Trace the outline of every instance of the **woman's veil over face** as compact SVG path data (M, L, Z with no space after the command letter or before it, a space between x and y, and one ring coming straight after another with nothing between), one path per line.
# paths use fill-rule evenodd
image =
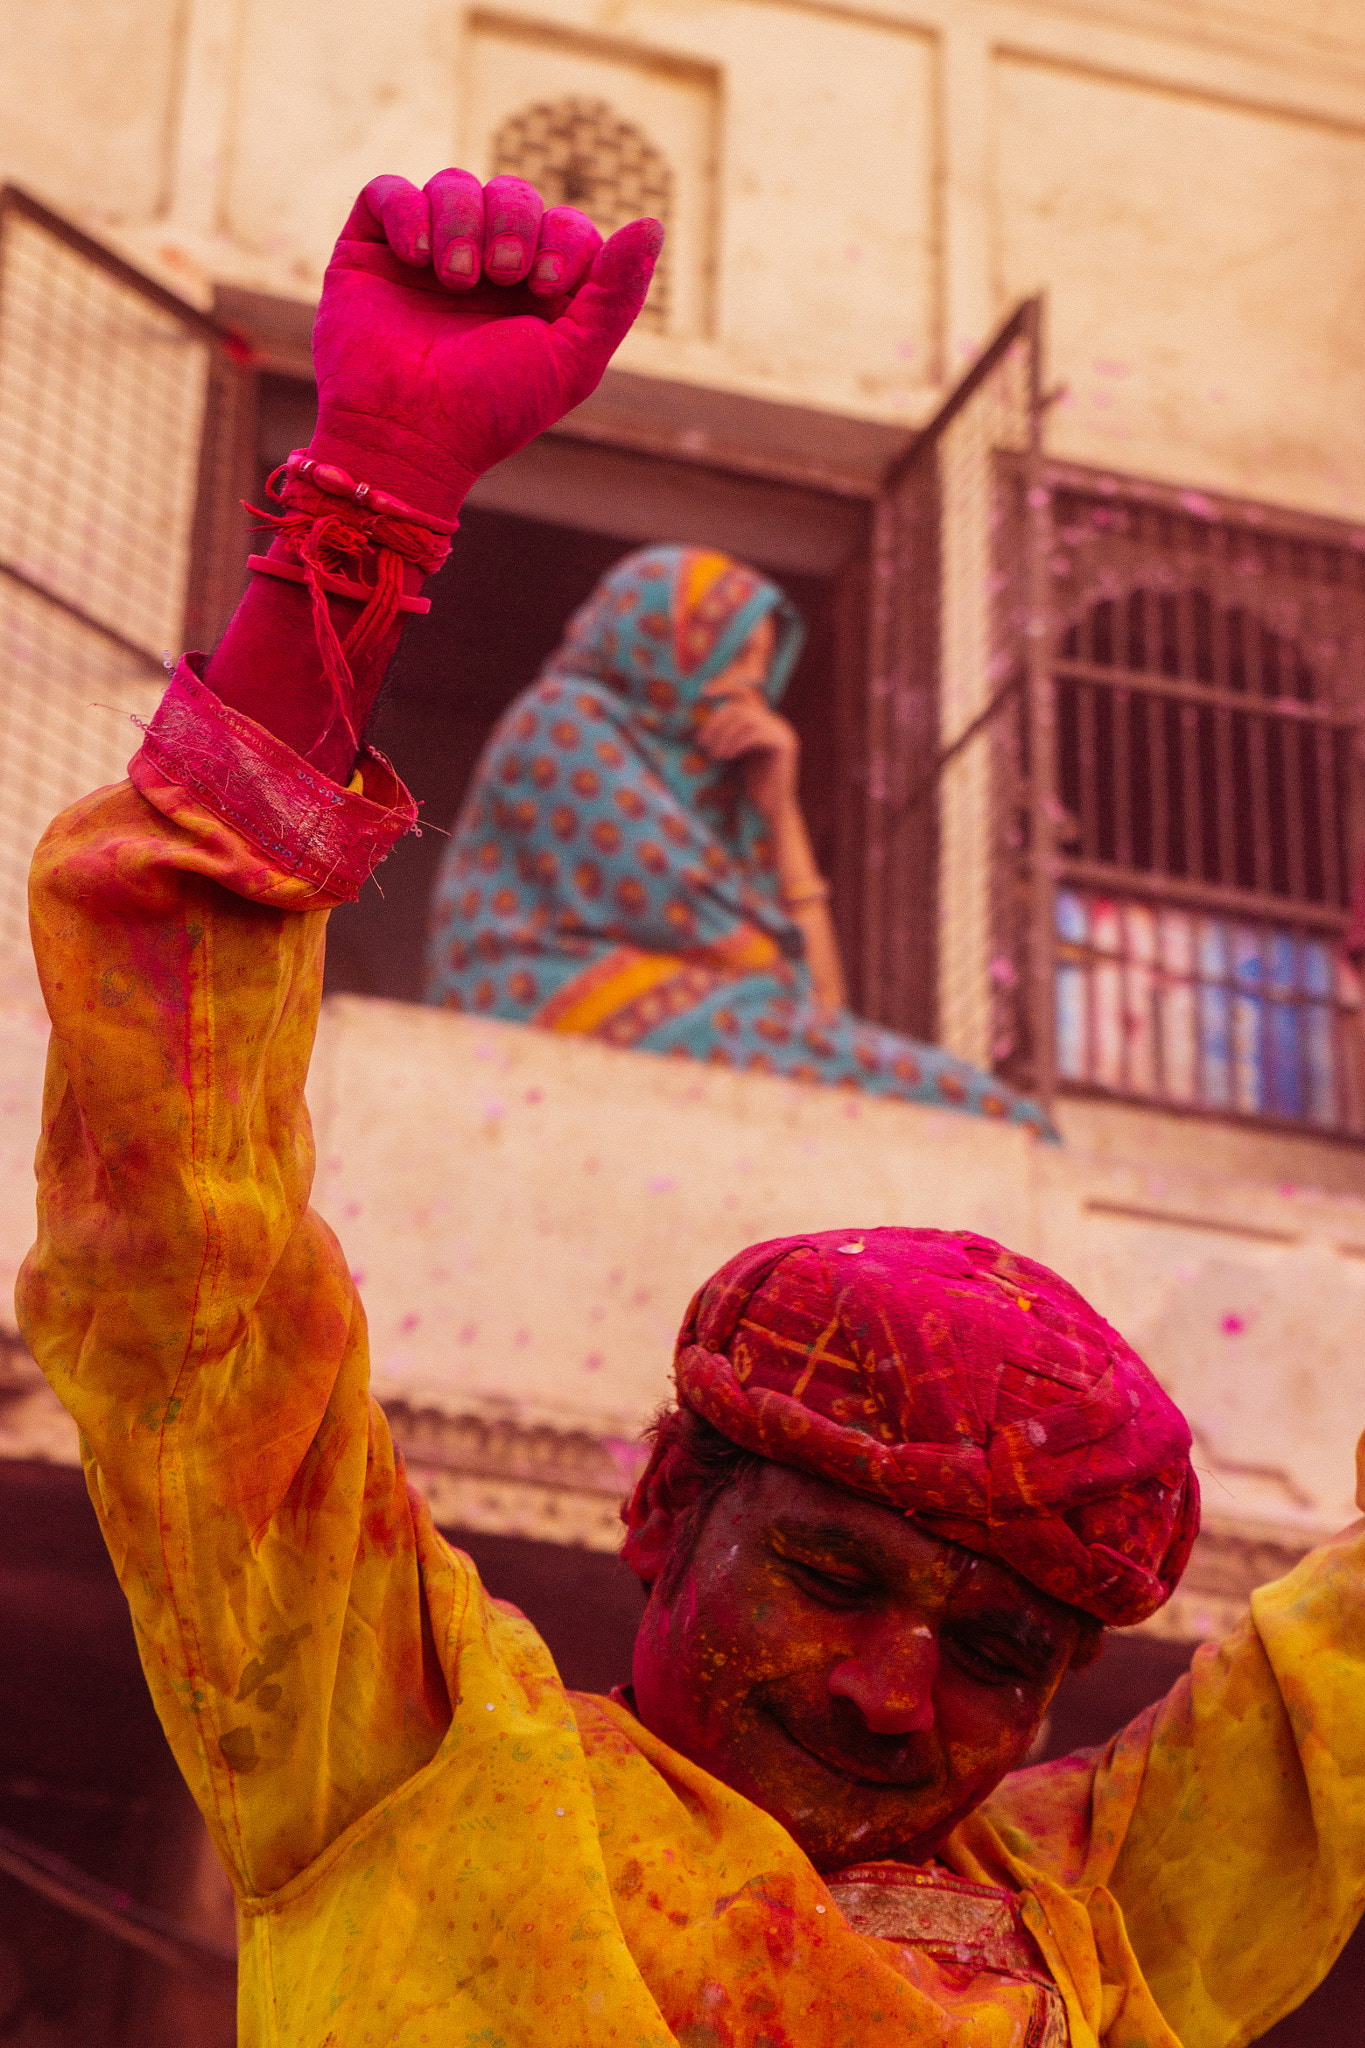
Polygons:
M545 669L545 675L596 680L626 702L630 721L662 742L685 747L694 737L703 712L703 688L730 665L763 615L773 613L776 632L774 655L763 690L774 706L783 694L803 644L805 628L798 612L777 586L723 554L694 547L663 545L636 550L610 569L568 625L563 642Z

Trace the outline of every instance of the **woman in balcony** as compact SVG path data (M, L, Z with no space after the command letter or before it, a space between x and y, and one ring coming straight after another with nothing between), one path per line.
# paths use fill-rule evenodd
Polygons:
M849 1013L826 881L818 873L798 799L799 738L776 710L804 638L799 615L777 587L724 555L693 548L654 545L626 557L599 583L538 680L505 712L484 753L438 879L429 960L430 1003L598 1037L612 1044L824 1082L1028 1124L1055 1136L1039 1107L953 1055L865 1022Z

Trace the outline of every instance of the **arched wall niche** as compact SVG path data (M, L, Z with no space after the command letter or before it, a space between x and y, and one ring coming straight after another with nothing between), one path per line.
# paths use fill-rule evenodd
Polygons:
M720 230L718 177L723 85L718 67L592 31L478 10L470 16L461 68L459 159L485 178L501 173L520 176L536 186L548 204L580 206L605 235L642 215L659 218L667 231L661 262L637 330L638 346L658 353L659 345L713 340L716 326L715 285Z

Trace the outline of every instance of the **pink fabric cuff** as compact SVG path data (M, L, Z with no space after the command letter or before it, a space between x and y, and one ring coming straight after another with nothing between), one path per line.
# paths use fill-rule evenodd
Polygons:
M249 842L279 875L311 884L320 897L353 901L372 870L418 821L415 802L383 754L363 746L359 762L365 793L344 789L317 771L249 716L225 706L195 671L203 655L188 655L181 661L129 767L130 780L159 810L168 808L161 796L179 790Z

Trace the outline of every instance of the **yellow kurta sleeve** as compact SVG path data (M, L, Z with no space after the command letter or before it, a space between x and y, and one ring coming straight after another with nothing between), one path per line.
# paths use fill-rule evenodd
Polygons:
M35 856L31 903L35 951L53 1026L38 1161L38 1239L21 1275L17 1301L27 1341L79 1425L90 1491L131 1610L155 1704L220 1853L246 1895L269 1892L304 1868L355 1819L428 1762L451 1720L446 1670L473 1582L407 1489L381 1413L368 1398L365 1321L338 1242L308 1206L314 1158L304 1088L319 1003L325 921L316 889L274 872L211 816L182 801L172 821L126 784L91 796L54 823Z
M1240 2048L1298 2005L1324 1977L1365 1910L1365 1526L1358 1525L1252 1596L1250 1615L1226 1641L1198 1649L1188 1676L1101 1749L1013 1775L959 1834L966 1860L1035 1890L1063 1948L1096 1944L1094 2006L1100 2032L1115 2043L1151 2041L1141 2010L1148 1991L1183 2048ZM1079 1940L1067 1922L1079 1910L1089 1917L1089 1933Z
M143 1662L163 1724L241 1895L240 2037L244 2048L416 2048L430 2040L524 2048L758 2048L761 2042L833 2048L1018 2048L1032 2036L1033 1993L910 1976L887 1943L869 1942L842 1923L820 1879L780 1825L597 1700L578 1703L589 1745L535 1631L494 1607L406 1488L381 1414L367 1398L364 1322L340 1247L307 1206L313 1159L303 1088L318 1006L324 918L309 890L259 860L213 816L168 796L165 815L127 785L88 798L52 826L34 862L34 941L53 1025L39 1161L39 1235L18 1290L26 1335L80 1426L90 1490L135 1620Z

